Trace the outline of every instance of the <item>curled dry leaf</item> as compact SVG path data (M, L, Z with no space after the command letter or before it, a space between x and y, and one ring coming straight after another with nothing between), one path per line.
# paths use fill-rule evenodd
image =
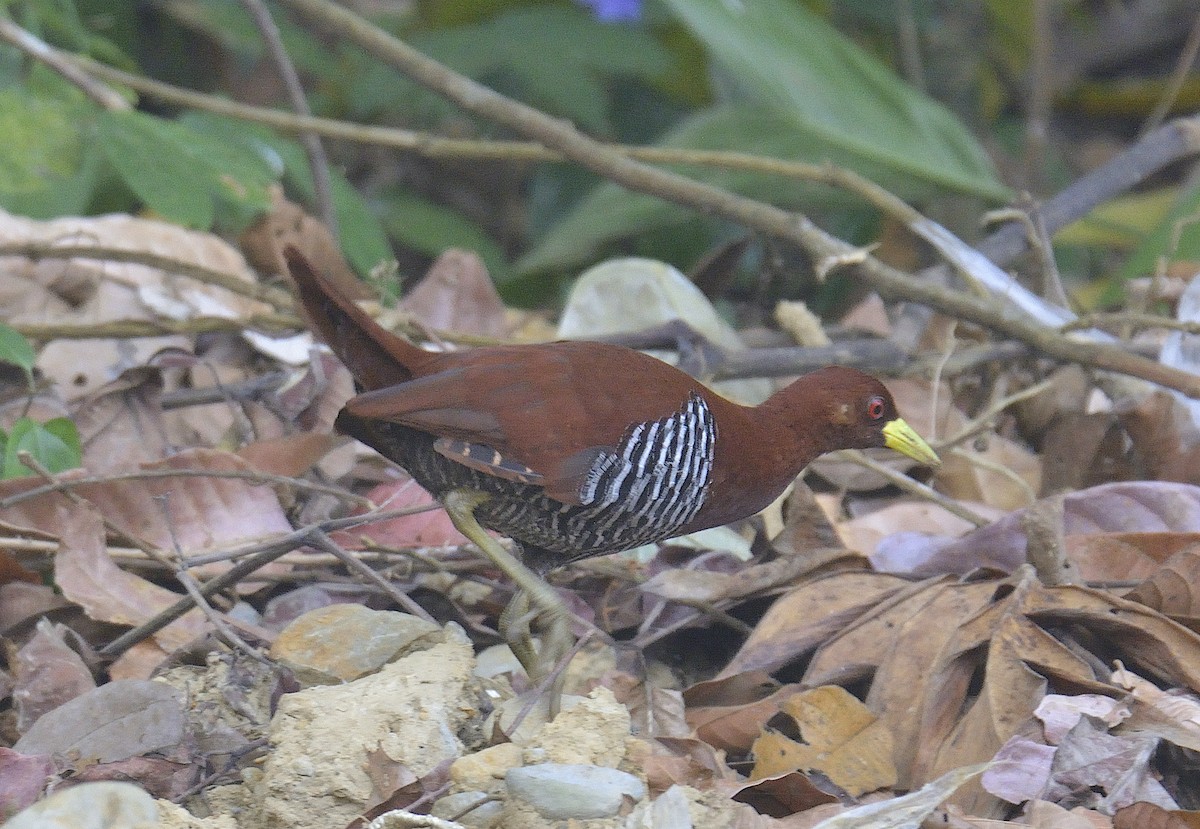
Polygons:
M839 686L822 686L790 696L781 702L779 715L771 720L752 748L755 764L751 774L751 780L777 776L793 771L807 773L818 772L845 792L856 797L868 792L893 786L897 781L896 770L892 763L893 738L888 728L869 711L865 705Z

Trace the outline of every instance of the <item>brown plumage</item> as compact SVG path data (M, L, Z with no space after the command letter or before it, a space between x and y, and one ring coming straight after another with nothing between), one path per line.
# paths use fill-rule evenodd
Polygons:
M316 332L345 363L364 392L348 402L336 425L401 465L439 499L457 490L483 493L471 508L477 521L518 541L527 564L540 571L585 556L603 554L744 518L767 506L816 456L835 449L890 446L922 462L937 463L936 455L898 416L891 396L879 381L854 369L832 366L804 376L756 407L744 407L719 396L685 373L654 358L621 346L584 342L502 346L441 353L427 351L384 330L292 248L284 254L305 313Z
M344 408L336 426L399 463L436 496L456 487L475 486L502 497L505 492L523 500L542 493L559 505L580 506L581 488L597 456L615 451L637 423L657 421L678 413L691 396L699 396L715 419L715 451L703 504L689 521L671 530L672 536L736 521L766 507L816 457L827 451L889 445L884 426L900 422L891 396L879 381L851 368L831 367L805 375L756 408L730 402L680 370L635 350L601 343L565 342L480 348L444 353L428 352L387 331L315 271L293 247L285 255L309 323L344 363L364 391ZM489 521L485 508L479 521L528 547L540 568L589 555L616 552L619 546L580 548L572 538L547 550L544 539L528 538L521 528ZM911 431L900 428L909 442L892 440L893 446L929 464L937 458ZM500 463L457 455L463 444L487 448ZM636 543L659 540L652 530Z

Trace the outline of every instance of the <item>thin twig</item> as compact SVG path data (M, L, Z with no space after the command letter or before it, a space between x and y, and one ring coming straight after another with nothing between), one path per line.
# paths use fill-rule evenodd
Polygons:
M297 72L284 46L280 32L265 3L260 0L241 0L241 4L251 16L286 90L293 110L303 116L311 116L311 110ZM328 158L319 136L309 131L302 131L298 136L308 158L314 189L314 199L318 214L335 239L339 236L337 219L333 204L331 178Z
M382 589L384 593L409 613L430 622L436 623L435 619L419 604L404 592L399 590L389 581L358 558L350 554L333 541L324 531L316 530L309 537L309 544L333 555L352 572L357 573Z
M127 111L132 109L132 105L113 89L84 72L69 56L50 46L6 17L0 17L0 39L10 44L28 56L40 62L80 89L85 95L106 111Z
M0 510L7 509L29 500L51 492L65 492L78 487L124 481L190 477L223 478L246 480L257 485L281 485L303 490L333 495L341 500L370 508L375 506L369 499L349 492L338 487L297 478L270 474L248 470L158 469L99 476L90 476L71 478L58 477L53 483L29 489L0 499Z
M233 293L268 304L278 312L291 312L295 304L290 293L279 288L263 285L254 280L192 262L146 250L102 245L38 241L34 242L9 242L0 244L0 256L22 256L33 260L46 259L87 259L99 261L138 264L191 278L204 283L220 287Z

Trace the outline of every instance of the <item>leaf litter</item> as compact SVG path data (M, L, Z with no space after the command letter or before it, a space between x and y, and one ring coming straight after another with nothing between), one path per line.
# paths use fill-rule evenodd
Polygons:
M506 769L534 763L599 764L632 773L650 785L643 809L685 808L716 826L911 825L935 811L978 824L1023 816L1030 825L1094 827L1168 821L1200 806L1194 751L1200 749L1200 648L1195 595L1200 492L1186 476L1180 482L1103 479L1096 470L1128 470L1129 450L1160 470L1180 444L1145 425L1169 416L1150 408L1082 420L1083 394L1044 395L1012 416L1047 441L1037 454L1013 431L983 430L933 481L943 495L982 518L983 527L929 503L880 492L884 479L825 460L810 473L816 499L802 487L719 549L708 540L580 563L551 577L569 595L583 645L568 671L569 706L559 728L541 725L536 693L502 656L488 675L474 675L475 651L492 643L508 587L466 551L441 512L378 456L330 438L333 417L353 389L343 368L318 348L305 365L274 361L281 352L230 333L199 344L184 336L140 341L136 354L95 348L74 375L61 348L42 348L38 365L85 436L85 470L0 483L0 633L5 637L5 744L0 750L0 807L9 815L52 791L83 781L130 780L213 821L236 813L243 827L350 824L355 815L399 807L454 818L468 801L513 826L538 826L541 818L506 793ZM81 320L181 318L220 306L237 319L268 307L222 288L200 292L157 269L131 265L128 274L44 260L19 307L79 315L54 298L94 288L109 317L90 307ZM278 631L304 614L347 602L374 612L394 609L393 595L363 577L365 564L446 628L415 651L377 657L361 648L362 630L331 622L322 649L367 660L364 677L339 686L302 683L287 669L304 655ZM436 276L392 323L410 327L419 314L435 332L539 330L496 302L477 259L461 252L439 260ZM71 232L254 279L238 253L210 237L128 218L120 222L72 220ZM1090 485L1059 498L1061 555L1079 583L1032 568L1029 513L1052 484L1069 480ZM907 419L927 434L951 435L978 427L965 413L980 408L944 383L935 425L927 410L929 384L906 379L893 384ZM11 237L54 240L60 231L3 218ZM269 226L242 240L260 264L273 261ZM530 709L521 728L493 716L511 700ZM388 699L409 699L432 718L422 726L400 707L374 707ZM200 587L225 573L235 577L200 601ZM232 568L249 556L262 561L243 574ZM367 522L385 511L415 514ZM1114 449L1113 433L1133 440Z

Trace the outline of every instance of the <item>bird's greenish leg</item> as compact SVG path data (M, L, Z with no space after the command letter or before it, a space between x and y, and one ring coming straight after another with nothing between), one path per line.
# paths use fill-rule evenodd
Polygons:
M472 489L458 489L441 498L453 523L460 532L480 549L485 556L510 579L518 591L500 618L500 632L532 680L536 682L546 677L575 643L569 627L570 614L564 602L546 582L505 549L485 531L473 512L489 498L488 494ZM542 639L540 652L534 647L531 626L537 627ZM552 708L557 708L558 682L552 692Z

